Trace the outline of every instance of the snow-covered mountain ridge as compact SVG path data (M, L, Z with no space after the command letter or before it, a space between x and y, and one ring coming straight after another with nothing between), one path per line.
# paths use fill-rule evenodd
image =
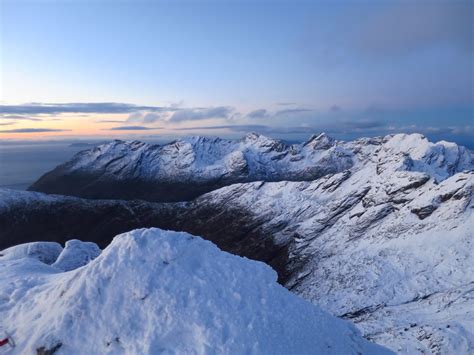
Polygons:
M474 167L471 151L448 142L430 143L420 134L363 139L350 142L336 142L324 136L310 140L305 149L328 150L335 146L345 152L344 159L351 157L349 166L310 181L258 181L232 184L205 194L189 202L175 203L154 203L139 201L90 200L28 192L15 192L0 190L0 239L24 241L34 231L53 240L65 241L71 237L96 241L97 235L108 235L97 242L108 243L114 230L124 231L142 226L186 231L212 241L224 250L266 262L278 272L280 282L287 288L336 315L353 320L366 337L401 353L470 353L474 347L474 277L473 233L474 229ZM67 234L67 228L75 231Z
M199 354L217 353L226 354L297 354L389 354L389 351L362 338L355 328L347 322L336 318L289 292L276 283L276 273L264 264L222 252L211 243L185 233L142 229L120 235L99 255L93 245L76 241L68 244L64 250L56 243L36 243L14 247L3 251L0 261L3 285L0 291L0 333L8 335L10 342L6 347L9 354L43 353L48 354L137 354L178 353Z
M404 352L422 351L436 353L452 352L465 353L473 348L474 264L473 242L474 220L473 208L474 172L459 173L438 184L417 172L405 172L393 175L386 186L363 171L345 178L343 173L322 178L314 182L290 182L237 184L207 194L192 202L199 205L213 206L213 210L224 208L235 211L248 210L253 217L242 223L253 225L265 236L271 235L274 242L286 248L288 256L285 283L286 287L337 315L352 318L364 329L366 335L396 350ZM396 312L388 311L389 307L399 307ZM374 317L380 317L378 325L372 318L372 312ZM439 324L430 318L435 316L441 320ZM433 310L426 313L428 301ZM417 312L405 312L410 307ZM426 331L429 337L419 336ZM364 325L370 321L370 328Z
M443 141L433 144L420 134L401 134L383 137L360 139L350 142L336 141L323 133L312 137L305 143L289 145L283 142L252 133L239 140L226 140L218 138L190 137L164 145L152 145L136 141L131 142L115 141L79 153L70 161L47 173L31 186L29 190L91 198L143 199L153 201L179 201L188 200L215 189L235 183L257 181L311 181L326 175L358 168L376 159L381 172L386 168L424 172L439 181L457 172L472 168L474 164L474 154L463 147Z

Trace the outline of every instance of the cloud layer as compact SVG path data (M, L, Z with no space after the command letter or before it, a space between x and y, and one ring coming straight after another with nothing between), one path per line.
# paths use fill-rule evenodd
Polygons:
M4 130L0 130L0 133L8 133L6 134L13 133L33 133L52 132L60 132L69 131L71 130L62 129L42 128L18 128L20 129Z
M220 106L218 107L204 108L184 109L174 112L170 118L168 122L177 122L192 121L210 119L229 119L231 114L235 110L231 107L225 106Z
M300 106L290 102L286 104L273 104L273 108L258 108L245 113L232 106L198 107L189 108L176 106L170 107L134 105L119 103L92 103L5 105L0 105L0 118L7 122L0 122L0 126L18 125L27 120L37 121L55 119L57 114L74 113L79 120L82 115L88 118L95 117L95 121L87 121L91 129L95 128L99 131L146 131L161 130L160 135L175 131L178 136L183 132L199 132L199 134L221 130L220 135L235 135L254 131L258 133L290 139L301 139L313 133L324 131L340 138L353 138L363 136L383 135L398 132L417 132L443 139L459 141L463 142L474 133L472 122L472 111L469 107L453 111L449 109L430 109L426 111L414 111L378 106L372 106L356 110L347 108L337 104L331 105L324 109L317 109L310 106ZM4 134L25 133L58 132L68 131L68 126L59 126L50 128L33 127L0 130ZM96 111L107 114L121 112L127 119L99 119L94 116ZM456 117L455 121L448 121L446 117ZM160 122L160 127L153 127L155 122ZM103 124L116 124L111 127ZM60 117L65 122L67 117ZM40 114L40 118L32 117Z
M472 36L473 12L472 2L455 0L450 2L436 1L405 2L393 3L382 12L375 14L369 18L355 35L356 45L362 50L372 54L383 55L403 54L436 46L447 45L458 49L471 51L474 45Z
M156 128L151 127L141 126L117 126L119 127L114 127L107 130L116 131L133 131L150 130L156 130L161 128L155 127Z
M19 121L23 120L34 121L42 121L42 119L37 117L33 117L20 115L12 114L0 114L0 119L15 120L15 121L19 120Z
M28 103L30 104L10 105L0 105L0 114L36 115L41 114L46 114L53 115L69 113L83 113L110 114L129 113L139 111L168 111L174 109L170 107L150 106L142 106L123 103Z

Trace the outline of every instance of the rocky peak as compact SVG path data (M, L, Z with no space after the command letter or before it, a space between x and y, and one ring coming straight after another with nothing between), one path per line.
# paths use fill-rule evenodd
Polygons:
M242 142L246 145L252 146L253 147L257 147L258 149L263 148L262 152L268 152L274 150L280 152L287 148L286 144L279 140L273 139L255 132L252 132L247 134L242 138Z
M218 137L213 137L201 136L197 135L199 136L189 136L182 139L182 141L185 141L191 143L192 145L207 144L219 144L222 140L222 139Z
M322 132L324 133L317 134L313 134L308 141L304 143L304 146L308 146L316 150L325 150L330 148L335 145L335 139L329 136L326 133Z
M391 167L391 170L403 170L425 172L439 182L461 171L471 169L474 163L474 154L468 150L453 143L443 142L431 143L424 135L413 133L415 134L398 134L386 136L382 148L378 154L379 166Z
M262 136L259 133L255 132L248 132L243 138L244 141L256 141Z

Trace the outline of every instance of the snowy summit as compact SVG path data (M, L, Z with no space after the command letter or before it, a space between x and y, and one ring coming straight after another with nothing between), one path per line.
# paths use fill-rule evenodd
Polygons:
M0 311L3 330L16 345L10 349L12 354L23 354L41 351L52 351L58 354L81 353L85 354L202 353L302 354L306 353L337 354L383 354L389 351L362 338L356 329L347 322L334 317L288 291L276 282L276 273L264 264L222 252L211 243L183 232L173 232L156 229L141 229L120 235L96 258L84 266L66 272L52 264L55 255L62 265L73 265L79 255L95 258L96 250L89 244L80 246L78 241L72 243L78 252L73 252L66 247L58 256L58 246L52 243L19 246L2 252L0 267L5 285L2 289Z

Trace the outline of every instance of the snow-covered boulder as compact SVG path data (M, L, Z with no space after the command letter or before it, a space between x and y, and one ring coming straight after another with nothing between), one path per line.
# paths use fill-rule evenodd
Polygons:
M211 243L183 232L171 232L158 229L142 229L119 235L99 256L84 267L65 273L51 266L31 267L39 261L25 257L24 263L0 260L0 269L5 279L1 287L0 317L5 330L17 344L12 352L18 354L33 353L39 349L57 351L57 353L109 354L206 353L240 354L244 353L287 354L321 353L354 354L382 354L389 351L362 338L354 327L347 322L336 318L289 292L276 282L277 275L272 269L262 263L235 256L221 251Z
M5 249L0 252L0 261L15 260L25 258L33 258L38 260L46 264L53 264L57 259L63 249L59 243L53 242L32 242L18 245Z
M89 242L84 242L77 240L71 240L66 242L65 247L59 256L56 261L52 266L56 267L64 271L68 271L76 269L87 264L92 260L99 256L101 252L100 248L95 243Z

